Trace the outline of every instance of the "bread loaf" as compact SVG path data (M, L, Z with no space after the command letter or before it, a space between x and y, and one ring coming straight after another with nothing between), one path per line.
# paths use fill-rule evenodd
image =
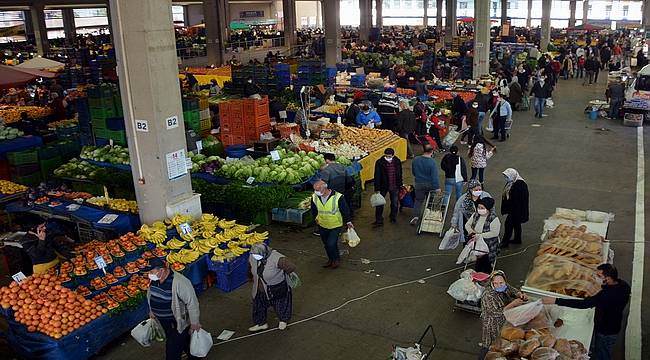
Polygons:
M553 347L554 349L560 353L568 356L571 357L572 355L571 345L567 339L557 339Z
M486 355L484 359L487 360L507 360L507 359L502 353L498 352L489 351Z
M534 350L529 359L532 360L552 360L556 359L559 355L559 352L558 352L552 348L548 347L538 347L538 348Z
M539 337L534 337L529 340L526 341L519 346L519 355L526 358L530 356L533 352L533 351L539 347L540 347L541 343L538 338Z
M523 340L525 336L525 333L523 329L506 325L502 328L501 333L501 337L505 339L510 341L517 340Z

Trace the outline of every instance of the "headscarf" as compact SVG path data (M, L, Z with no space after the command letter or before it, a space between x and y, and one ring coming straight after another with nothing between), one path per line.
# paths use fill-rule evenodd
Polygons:
M474 213L476 208L475 203L472 196L472 189L478 186L483 186L477 179L471 179L467 184L467 192L464 200L462 206L462 211L465 217L468 218Z
M257 263L257 275L262 276L266 262L272 251L272 250L267 244L263 243L257 243L252 246L250 252L251 255L261 255L264 257Z
M513 168L507 168L503 173L503 175L508 179L504 188L504 192L506 199L509 199L510 193L510 191L514 182L519 181L517 180L526 181L519 175L518 171Z

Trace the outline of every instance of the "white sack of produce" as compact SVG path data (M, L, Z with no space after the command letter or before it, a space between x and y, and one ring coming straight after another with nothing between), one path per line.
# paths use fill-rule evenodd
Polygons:
M461 301L478 301L478 300L482 294L482 288L470 280L465 278L462 278L452 283L447 291L450 296L456 300Z
M371 206L374 207L382 206L386 204L386 199L378 193L376 193L372 195L370 199Z
M461 252L457 260L456 264L467 263L475 261L477 257L489 254L489 248L486 243L483 239L479 237L478 240L473 240L469 241L465 247Z
M528 303L506 310L503 313L505 317L508 322L515 326L519 326L527 323L538 315L542 310L544 306L541 302L541 299L533 302Z

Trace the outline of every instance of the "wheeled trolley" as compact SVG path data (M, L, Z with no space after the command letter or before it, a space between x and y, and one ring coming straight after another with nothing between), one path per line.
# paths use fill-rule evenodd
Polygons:
M391 360L421 360L428 359L436 346L437 342L437 339L433 329L432 325L429 325L421 336L417 342L415 342L413 347L409 347L407 348L394 345ZM424 344L424 341L430 333L432 344Z
M437 233L442 237L443 235L443 230L448 206L444 202L444 195L442 191L430 191L427 195L422 211L418 228L418 235L422 232Z
M481 313L481 309L480 300L476 301L462 301L456 300L453 306L453 310L460 310L468 312L473 314L480 315ZM483 287L489 286L489 277L483 280L479 280L473 279L474 282ZM487 253L483 251L474 248L475 253L483 253L487 257ZM495 269L498 258L497 257L492 265L492 268ZM467 269L469 262L465 262L463 272Z

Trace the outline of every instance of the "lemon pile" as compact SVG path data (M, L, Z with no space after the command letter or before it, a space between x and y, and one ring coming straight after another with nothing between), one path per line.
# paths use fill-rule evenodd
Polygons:
M0 193L4 194L5 195L10 195L26 191L28 187L9 181L5 180L0 180Z
M138 206L136 201L123 199L113 199L111 198L107 199L103 196L88 198L87 202L97 206L107 206L111 209L117 211L128 212L136 214L138 213Z

